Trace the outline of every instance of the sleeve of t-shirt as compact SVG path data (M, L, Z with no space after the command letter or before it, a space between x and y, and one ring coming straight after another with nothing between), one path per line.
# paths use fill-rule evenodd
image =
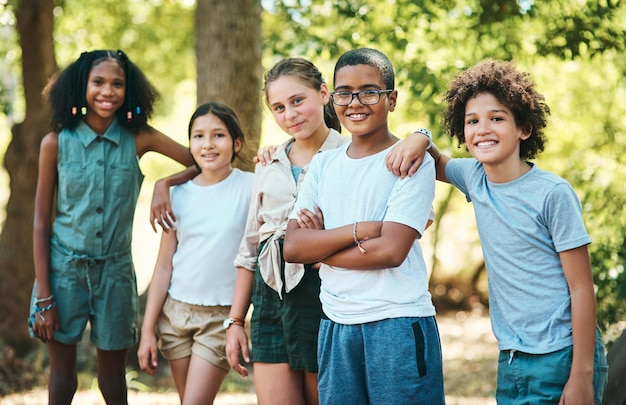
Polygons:
M475 173L476 167L479 163L473 158L452 158L446 163L445 174L448 182L464 193L468 202L471 202L471 198L469 188L471 176Z
M386 210L383 221L397 222L415 229L422 236L427 222L431 216L432 204L434 199L435 183L435 169L434 160L427 154L418 171L413 176L402 179L398 179L388 199Z
M546 196L545 209L545 218L557 252L573 249L591 243L591 239L585 227L582 215L582 208L578 197L571 186L567 182L563 181L555 186L551 192Z

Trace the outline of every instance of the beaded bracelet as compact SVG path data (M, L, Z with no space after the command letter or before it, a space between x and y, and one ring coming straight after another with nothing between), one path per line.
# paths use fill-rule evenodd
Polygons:
M361 246L361 242L363 241L359 241L357 237L357 222L354 222L353 227L353 236L354 242L357 246L361 253L364 254L368 251Z
M35 314L39 316L40 319L43 323L45 320L42 314L42 313L50 310L56 306L56 301L53 301L53 302L45 307L39 307L35 305L35 313L34 312L33 317Z
M45 307L35 307L35 312L38 313L45 312L50 310L56 306L56 301L53 301L53 302Z

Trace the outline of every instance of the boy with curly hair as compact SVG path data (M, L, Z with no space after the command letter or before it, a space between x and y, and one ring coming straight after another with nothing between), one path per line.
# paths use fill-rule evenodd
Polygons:
M596 301L587 245L592 242L583 223L579 199L568 182L555 174L544 171L529 161L542 151L546 140L544 132L550 110L528 74L518 71L511 62L486 61L471 67L452 81L445 95L447 105L442 118L444 130L467 147L473 158L449 158L433 146L428 151L436 161L437 179L452 184L462 191L473 205L488 275L491 324L500 348L496 398L499 404L601 404L608 369L601 335L596 326ZM398 156L407 155L398 147L387 159L388 167L396 173L399 167L392 168L394 153ZM413 137L423 143L426 150L426 141Z

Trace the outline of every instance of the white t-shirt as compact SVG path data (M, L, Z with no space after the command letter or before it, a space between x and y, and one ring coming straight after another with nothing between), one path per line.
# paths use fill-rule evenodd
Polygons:
M326 230L361 221L372 221L379 220L401 223L423 233L431 212L435 186L435 163L427 153L416 175L401 180L386 168L384 159L389 149L361 159L352 159L346 154L349 144L313 157L308 174L301 186L291 218L296 219L299 208L307 208L312 211L316 205L322 210ZM322 265L320 275L322 281L320 297L325 314L335 322L345 324L357 324L397 317L420 317L436 315L428 288L427 270L418 239L415 241L407 257L399 267L376 270L354 270Z
M199 186L191 181L172 188L171 196L173 213L177 216L176 233L178 241L177 249L172 258L173 270L168 292L172 298L186 303L198 305L231 305L237 272L233 264L239 245L244 233L246 218L253 188L254 178L253 173L233 169L230 175L219 183L208 186Z

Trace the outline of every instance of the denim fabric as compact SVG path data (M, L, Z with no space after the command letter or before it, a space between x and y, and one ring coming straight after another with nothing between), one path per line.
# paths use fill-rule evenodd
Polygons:
M501 351L499 355L498 366L496 399L498 404L507 405L515 405L530 404L537 405L558 404L563 390L570 374L573 351L572 345L558 351L546 354L529 354L521 352ZM596 348L594 358L594 372L593 381L595 405L602 405L602 397L608 378L608 367L605 354L605 349L599 329L596 328Z

